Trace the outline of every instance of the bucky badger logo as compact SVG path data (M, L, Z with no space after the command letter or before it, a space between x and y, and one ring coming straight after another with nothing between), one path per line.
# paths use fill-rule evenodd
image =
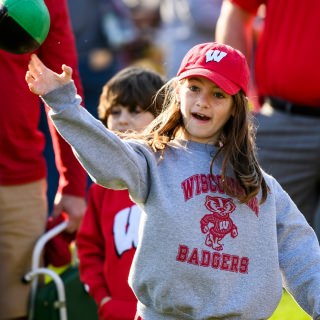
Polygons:
M207 234L205 244L211 248L217 251L223 250L223 246L220 242L229 232L232 238L237 237L238 233L237 228L234 224L229 215L235 210L236 206L231 198L227 198L207 196L205 204L206 208L212 212L212 213L206 215L202 218L200 222L201 228L202 233Z

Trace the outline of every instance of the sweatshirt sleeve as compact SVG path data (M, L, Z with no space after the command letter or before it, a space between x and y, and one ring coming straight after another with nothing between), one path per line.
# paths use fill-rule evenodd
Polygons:
M103 298L110 295L105 279L103 270L105 255L105 245L99 221L99 204L101 201L98 190L94 184L89 188L88 199L88 204L87 209L76 237L77 252L80 261L79 266L80 277L82 282L88 285L90 294L94 299L98 306Z
M78 70L78 64L75 41L69 16L66 0L45 0L47 6L50 14L50 31L45 41L39 49L37 53L42 61L51 69L60 73L62 64L64 63L72 67L73 71L73 76L78 92L82 97L83 91ZM64 194L68 194L76 196L84 197L86 192L87 178L87 174L75 157L70 147L63 138L59 135L49 119L48 123L53 143L56 165L60 176L59 180L58 191Z
M43 97L44 101L51 107L49 114L55 125L58 131L74 149L76 156L92 178L94 182L106 187L113 189L127 189L136 203L143 203L148 195L149 189L149 176L152 171L151 166L156 166L155 156L147 146L141 143L131 141L125 141L121 139L85 110L81 105L81 100L80 96L76 94L76 89L72 80L70 83L49 93Z
M301 213L285 191L281 188L279 184L275 181L273 191L276 196L277 218L277 228L279 252L279 261L281 270L283 275L284 285L293 296L302 308L315 319L320 316L320 255L319 244L315 233Z

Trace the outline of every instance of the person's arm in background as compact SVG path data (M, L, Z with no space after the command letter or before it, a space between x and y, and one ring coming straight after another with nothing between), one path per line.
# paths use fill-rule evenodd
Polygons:
M52 138L56 164L59 175L59 184L55 198L52 216L57 216L63 211L67 213L69 217L69 222L68 231L73 232L77 230L86 208L86 203L85 198L87 182L87 174L74 156L71 148L57 132L49 118L48 122ZM47 6L50 14L50 30L48 36L43 44L37 52L40 58L45 62L47 66L58 72L62 71L60 66L64 63L72 67L73 71L73 76L79 95L83 96L83 91L79 75L77 55L75 41L66 2L65 0L44 0Z
M216 27L216 41L230 45L235 48L241 51L247 58L250 64L251 55L253 47L253 29L252 29L255 16L255 11L248 11L236 4L235 1L229 0L224 0L222 4L221 11Z
M236 0L224 0L222 4L220 15L217 22L215 35L216 41L227 44L241 51L247 58L248 63L251 68L254 69L253 61L253 57L255 49L255 43L254 24L257 12L258 9L263 1L257 0L240 1ZM253 77L250 77L249 92L248 96L252 110L258 110L260 106L258 95ZM253 69L252 75L254 75L254 71ZM241 1L241 7L239 6Z
M88 286L89 293L99 306L103 299L110 296L104 276L105 242L102 232L100 217L102 215L100 205L103 201L103 195L96 185L92 184L89 189L88 194L88 205L84 216L76 237L76 242L78 257L80 262L79 266L80 278L83 283Z
M122 299L118 299L113 298L106 282L104 270L106 262L106 243L107 239L103 236L102 225L108 217L110 213L102 210L102 204L106 201L105 194L105 189L93 183L89 189L88 198L88 206L76 237L77 252L80 261L79 266L80 278L83 283L88 286L89 293L95 301L98 307L99 319L129 320L133 319L136 313L136 301ZM109 281L117 282L117 278L114 274L114 278ZM121 286L124 281L119 281L117 285Z

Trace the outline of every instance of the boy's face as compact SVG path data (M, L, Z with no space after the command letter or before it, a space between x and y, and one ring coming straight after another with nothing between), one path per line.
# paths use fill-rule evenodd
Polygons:
M107 120L107 127L111 130L119 131L124 132L128 130L140 131L144 129L154 118L153 114L151 112L145 111L141 108L138 105L135 110L130 110L130 108L120 105L116 105L118 106L113 106Z
M216 143L225 124L233 114L234 110L232 96L223 91L223 90L207 79L203 77L196 77L192 78L188 78L184 81L182 81L177 93L177 98L180 103L180 108L182 115L185 129L187 134L186 139L190 139L197 142L204 143Z

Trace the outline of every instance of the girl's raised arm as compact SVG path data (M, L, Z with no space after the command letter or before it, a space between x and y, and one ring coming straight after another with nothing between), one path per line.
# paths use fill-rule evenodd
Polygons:
M25 79L31 92L38 95L42 96L46 94L51 91L63 86L68 83L72 80L72 68L63 64L62 67L62 72L63 73L59 74L46 67L38 57L38 56L32 53Z

